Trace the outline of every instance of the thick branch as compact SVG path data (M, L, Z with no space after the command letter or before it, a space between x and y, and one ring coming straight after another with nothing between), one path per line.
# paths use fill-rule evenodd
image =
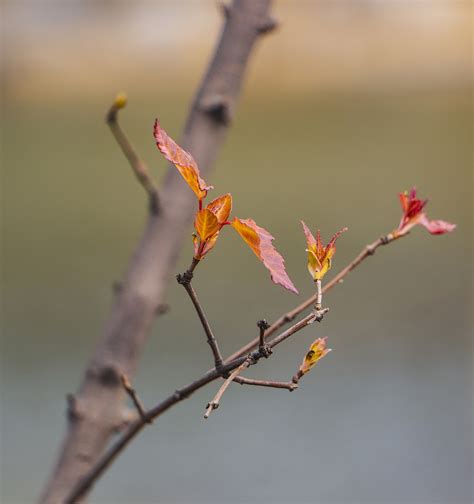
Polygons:
M61 502L98 461L108 444L122 416L122 405L126 395L119 379L122 372L132 377L138 363L142 348L149 334L159 306L164 303L166 292L195 209L193 196L175 168L171 166L166 174L161 192L161 211L157 214L150 213L143 235L130 262L120 291L115 298L102 337L86 370L76 398L83 415L68 422L68 429L54 470L41 498L41 503L56 504ZM270 0L234 0L213 58L197 94L187 120L181 145L193 155L204 177L208 174L226 134L240 91L250 54L260 34L260 28L269 17Z

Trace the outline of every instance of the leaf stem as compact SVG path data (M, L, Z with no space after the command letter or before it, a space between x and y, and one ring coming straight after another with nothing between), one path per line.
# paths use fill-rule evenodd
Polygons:
M316 311L320 311L322 308L322 284L321 279L317 279L315 283L316 283L316 291L317 289L316 296L316 300L315 307Z

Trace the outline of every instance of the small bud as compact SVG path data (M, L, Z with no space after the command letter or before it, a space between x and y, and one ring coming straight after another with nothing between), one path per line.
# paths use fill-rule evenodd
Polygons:
M122 93L118 93L114 101L114 107L118 108L116 109L121 109L125 107L127 103L127 97L125 93L121 92Z
M316 363L332 350L326 347L327 337L323 338L319 338L313 342L302 363L300 367L297 375L298 379L308 372Z

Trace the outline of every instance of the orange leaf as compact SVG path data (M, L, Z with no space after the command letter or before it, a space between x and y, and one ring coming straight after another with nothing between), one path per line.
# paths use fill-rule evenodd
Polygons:
M243 239L270 272L273 282L280 285L294 293L298 293L296 288L288 276L285 269L283 257L277 252L272 243L274 237L267 231L263 228L259 227L252 219L240 219L235 217L231 223L232 227L236 230Z
M228 193L224 195L217 198L208 204L207 207L217 218L220 224L223 224L229 217L232 207L232 195Z
M197 212L195 222L195 228L202 242L206 241L209 238L220 230L220 225L217 218L212 211L206 208Z
M194 192L199 200L205 198L208 190L214 187L207 185L200 175L199 169L192 155L180 147L166 132L160 125L157 119L154 126L154 135L156 142L158 148L167 160L173 163L177 168L183 177Z
M325 337L323 338L319 338L314 341L306 355L299 369L300 374L301 376L305 374L322 358L328 354L331 350L326 347L327 338Z

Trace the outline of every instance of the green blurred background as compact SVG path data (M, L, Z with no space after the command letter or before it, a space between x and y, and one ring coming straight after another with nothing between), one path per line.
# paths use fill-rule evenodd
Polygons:
M315 325L280 347L272 359L251 370L250 376L285 380L294 373L309 344L318 336L328 336L333 352L306 377L296 393L231 386L218 412L205 423L202 410L218 386L211 385L165 415L127 450L93 491L92 503L431 503L458 504L472 502L472 202L471 1L305 1L277 1L274 10L281 28L257 44L236 118L211 179L218 193L232 191L236 216L251 217L274 234L289 273L301 292L299 299L271 283L264 268L231 231L225 233L197 273L195 284L224 351L230 353L256 334L257 319L273 319L309 295L313 287L306 270L301 218L328 237L345 224L351 229L340 240L331 275L348 262L367 243L397 227L400 215L397 193L414 185L429 199L428 216L458 223L455 233L437 238L418 228L409 237L381 250L324 299L332 311L321 326ZM3 27L3 146L2 159L3 199L2 434L2 503L34 503L51 469L64 431L65 394L75 390L107 316L114 282L120 278L142 229L146 211L145 199L102 119L116 92L125 89L130 103L122 115L122 124L158 180L167 166L154 145L151 129L155 116L178 139L187 110L221 27L221 17L213 1L2 1ZM170 312L158 320L146 346L135 386L148 406L210 367L210 353L190 303L177 284L169 289ZM181 254L178 272L190 262L191 240Z

